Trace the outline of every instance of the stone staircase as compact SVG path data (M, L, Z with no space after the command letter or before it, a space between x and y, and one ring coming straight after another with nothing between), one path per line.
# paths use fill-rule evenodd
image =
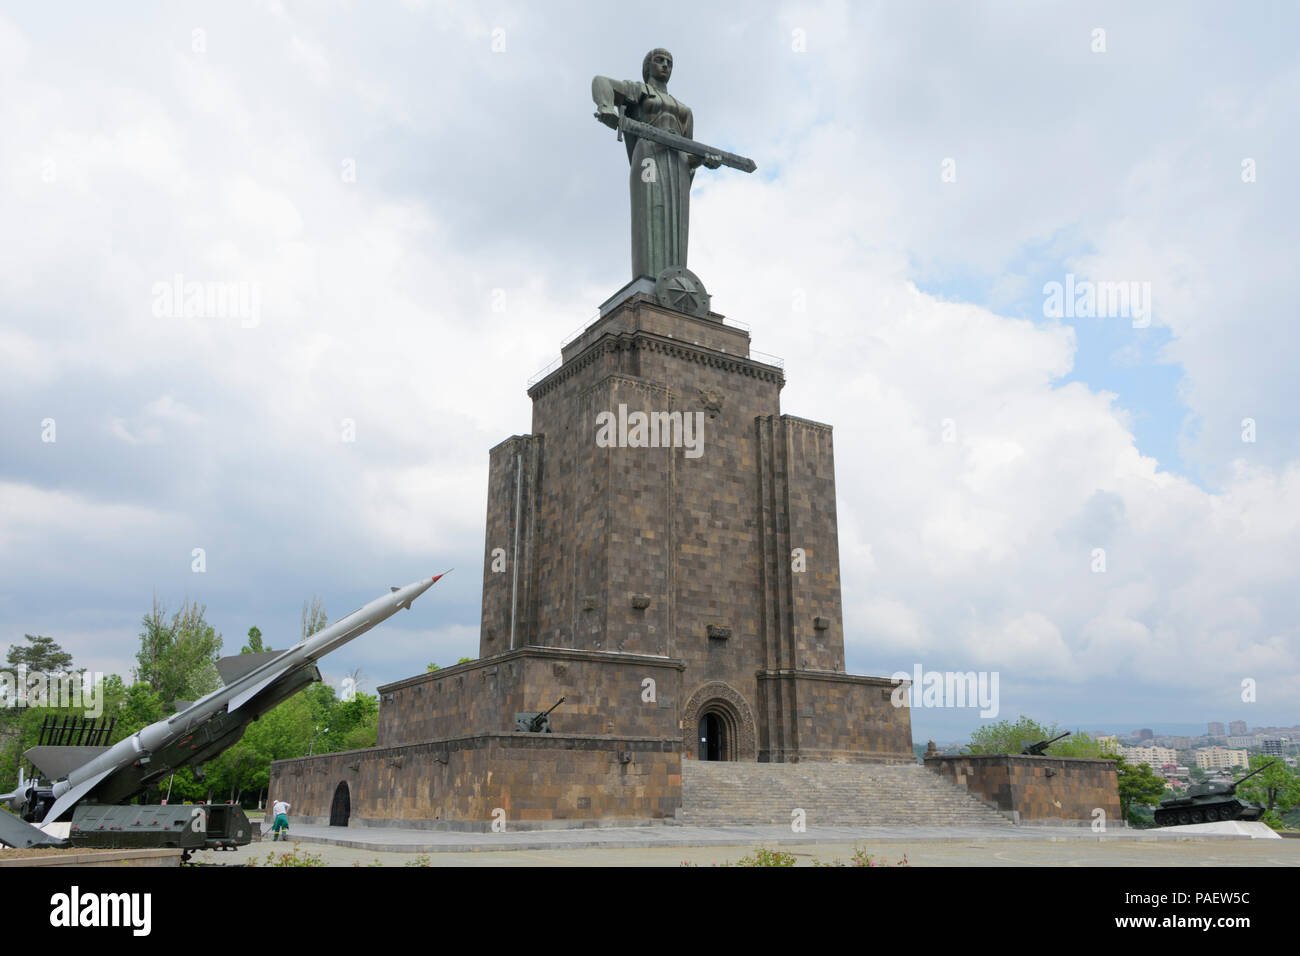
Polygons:
M918 764L900 765L812 763L753 763L682 760L683 803L677 819L682 825L703 826L791 824L793 809L803 808L808 827L837 825L876 826L901 825L932 826L1013 826L1009 819L961 787Z

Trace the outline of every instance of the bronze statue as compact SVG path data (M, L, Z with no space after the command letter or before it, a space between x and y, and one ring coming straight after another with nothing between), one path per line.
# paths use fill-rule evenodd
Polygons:
M633 279L644 276L658 281L699 285L698 280L686 269L689 223L689 194L694 172L700 164L714 170L723 164L752 173L754 161L695 142L692 109L667 92L673 65L672 54L663 49L654 49L643 58L642 81L619 81L597 75L592 82L592 95L597 108L595 118L624 136L631 166L629 180L631 202L632 262ZM699 290L707 313L707 296L700 285ZM685 311L698 311L698 303Z

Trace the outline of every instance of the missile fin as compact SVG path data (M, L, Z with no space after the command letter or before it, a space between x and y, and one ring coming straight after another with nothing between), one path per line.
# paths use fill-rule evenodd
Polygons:
M68 840L54 837L8 813L0 813L0 843L19 849L34 847L67 847Z
M108 746L65 746L45 745L30 748L23 753L24 758L32 762L49 780L58 780L66 777L74 770L108 750Z
M229 685L261 666L281 655L284 651L270 651L258 653L241 654L220 658L215 662L220 677L224 685Z
M284 675L288 670L278 670L251 687L232 698L227 705L227 711L232 713L255 696L267 686Z
M118 768L112 767L71 788L55 801L43 820L42 825L57 821L60 815L70 809L99 783L112 773Z

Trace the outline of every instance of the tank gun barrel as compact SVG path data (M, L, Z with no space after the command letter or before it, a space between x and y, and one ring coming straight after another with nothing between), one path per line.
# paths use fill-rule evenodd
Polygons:
M1246 780L1255 775L1267 769L1273 765L1274 761L1270 761L1269 763L1263 765L1247 774L1239 779L1234 781L1232 785L1234 789Z

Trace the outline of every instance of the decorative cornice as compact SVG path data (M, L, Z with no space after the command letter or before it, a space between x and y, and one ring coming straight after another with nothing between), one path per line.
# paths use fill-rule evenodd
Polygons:
M685 670L686 662L680 658L624 652L551 647L540 645L527 645L522 648L413 676L378 687L377 693L382 694L442 679L466 674L485 667L493 667L527 657L576 661L601 661L619 663L635 663L645 666L669 667L679 670Z
M831 425L787 414L781 414L782 420L788 423L797 424L812 430L830 433L834 430Z
M612 332L600 337L582 352L528 389L527 393L534 401L558 387L607 353L637 349L656 352L741 376L755 378L783 387L785 383L784 374L778 367L704 346L699 346L641 330Z
M774 670L761 670L756 673L758 681L790 678L825 681L873 686L884 688L892 688L911 683L907 681L895 681L889 678L853 675L830 671L822 671L786 669L776 669Z

